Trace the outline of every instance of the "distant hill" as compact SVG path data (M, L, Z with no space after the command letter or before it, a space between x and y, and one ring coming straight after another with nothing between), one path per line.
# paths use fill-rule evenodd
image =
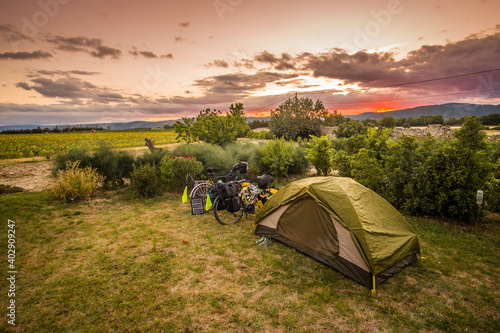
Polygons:
M177 120L169 120L165 121L158 121L156 122L140 121L113 123L80 124L62 125L0 125L0 132L6 130L36 129L37 127L53 129L57 126L60 129L68 127L79 127L77 126L86 127L101 127L105 129L116 130L140 129L144 128L149 129L158 128L162 128L166 125L172 126ZM255 120L262 120L260 121L270 120L270 117L247 117L247 122L251 122Z
M459 103L449 103L447 104L423 106L387 112L368 112L352 116L347 116L355 120L361 120L370 119L379 120L385 116L391 116L395 118L403 118L414 117L418 118L425 115L433 116L438 115L442 115L445 120L453 117L457 119L464 116L474 116L478 117L495 113L500 113L500 105L486 105Z
M116 130L140 129L143 128L149 129L158 128L164 128L164 125L172 126L177 120L168 120L166 121L159 121L155 122L141 121L128 122L114 123L107 123L85 124L56 125L0 125L0 132L6 130L36 129L37 127L53 129L57 126L60 129L68 127L100 127L105 129Z

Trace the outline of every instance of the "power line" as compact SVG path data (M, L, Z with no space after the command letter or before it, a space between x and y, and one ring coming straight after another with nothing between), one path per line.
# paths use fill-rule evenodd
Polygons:
M492 72L500 70L500 68L498 69L493 69L476 72L463 74L456 75L443 77L430 79L423 80L410 82L395 84L379 87L380 88L385 88L401 86L415 84L419 83L423 83L442 80L461 77L486 73Z
M454 93L441 94L413 97L397 98L393 99L373 100L368 100L364 102L353 102L337 103L334 105L347 105L354 104L373 103L378 102L395 101L411 99L427 98L454 95L458 95L468 93L481 92L492 91L496 91L500 90L500 88L493 88L491 89L475 90L458 92Z
M257 110L262 110L262 109L275 104L285 100L294 96L288 96L286 97L281 99L275 102L262 106L258 108L254 108Z
M456 95L468 93L477 92L493 91L500 90L500 88L494 88L492 89L476 90L453 93L431 95L415 97L411 97L391 99L377 100L362 102L356 102L336 103L336 105L345 105L367 103L381 102L414 99L443 96ZM492 69L469 73L455 75L442 77L410 82L389 85L378 87L379 88L388 88L408 85L422 83L430 82L449 79L481 74L493 72L500 70L500 68ZM283 101L294 96L289 96L274 102L254 109L261 110L267 107ZM310 94L314 94L314 92L310 92ZM366 88L361 90L367 90Z

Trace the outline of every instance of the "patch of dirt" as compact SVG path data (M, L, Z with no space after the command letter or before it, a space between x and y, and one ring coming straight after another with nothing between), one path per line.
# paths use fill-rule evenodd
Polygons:
M11 164L0 165L0 184L17 186L26 191L42 191L48 189L50 182L50 174L52 165L51 161L44 161L40 162Z

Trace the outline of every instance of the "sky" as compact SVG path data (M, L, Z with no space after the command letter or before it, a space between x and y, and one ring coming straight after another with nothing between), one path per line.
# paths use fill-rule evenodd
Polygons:
M328 110L348 115L371 111L381 112L425 105L452 103L500 104L500 0L360 0L356 1L316 0L141 0L0 0L0 125L102 123L144 120L155 121L192 117L208 108L226 111L232 103L243 103L247 116L266 116L286 99L296 95L322 101Z

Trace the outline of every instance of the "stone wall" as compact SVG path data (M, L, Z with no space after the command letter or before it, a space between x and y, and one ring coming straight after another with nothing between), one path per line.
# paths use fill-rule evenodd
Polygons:
M403 135L411 136L424 137L429 134L434 137L439 138L451 138L453 133L454 129L445 126L440 124L436 124L434 125L430 125L426 127L411 127L413 128L395 127L392 131L391 136L395 139L397 139ZM331 127L321 126L320 131L322 136L327 135L331 139L335 139L335 134L332 133L333 130L338 128L336 127ZM500 133L488 134L487 140L500 140ZM269 131L269 128L258 128L253 130L254 132L263 131Z
M430 125L426 127L414 127L410 128L400 127L395 127L392 131L391 135L394 139L398 139L401 135L411 136L424 137L429 134L434 137L439 138L451 138L453 133L453 129L440 124L436 124L434 125Z

